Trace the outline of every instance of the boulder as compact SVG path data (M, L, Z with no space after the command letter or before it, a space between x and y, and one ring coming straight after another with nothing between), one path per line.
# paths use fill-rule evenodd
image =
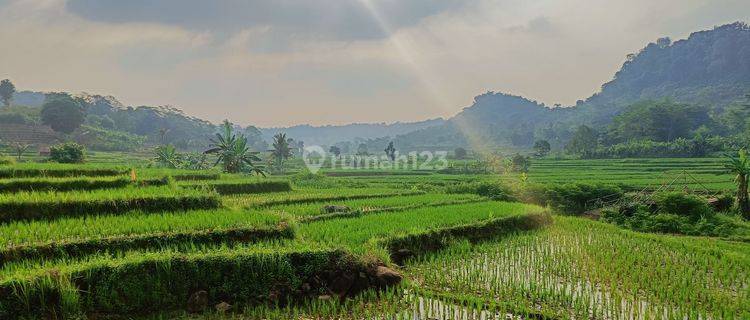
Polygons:
M189 297L187 304L187 308L188 312L193 313L199 313L204 311L208 306L209 300L207 291L202 290L194 293Z
M230 310L231 310L232 306L226 302L221 302L215 306L215 310L220 313L225 313Z
M384 287L395 285L401 282L403 276L398 272L394 270L384 266L378 266L375 273L375 276L379 284Z

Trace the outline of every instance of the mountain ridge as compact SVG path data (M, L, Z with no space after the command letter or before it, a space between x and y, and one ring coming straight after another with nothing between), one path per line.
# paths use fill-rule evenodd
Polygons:
M626 61L612 79L602 85L600 91L570 107L549 107L524 97L503 93L488 92L475 98L473 104L447 120L445 124L396 137L397 144L409 148L420 145L420 140L431 146L440 146L444 148L463 147L478 149L500 146L513 147L530 147L536 139L544 139L559 145L569 138L574 127L581 124L597 126L606 126L628 106L639 101L666 98L719 110L740 99L750 92L750 26L743 22L735 22L707 30L694 32L687 38L673 42L668 38L661 38L649 44L637 53L628 55Z

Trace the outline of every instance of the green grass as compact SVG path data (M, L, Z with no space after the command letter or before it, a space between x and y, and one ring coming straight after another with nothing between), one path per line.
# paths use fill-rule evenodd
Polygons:
M183 210L216 208L221 204L218 195L210 191L195 189L184 189L167 186L160 187L131 187L119 189L117 191L105 190L65 192L24 192L12 194L0 194L0 223L6 223L20 220L57 219L63 217L121 213L134 210L138 210L151 212L169 210Z

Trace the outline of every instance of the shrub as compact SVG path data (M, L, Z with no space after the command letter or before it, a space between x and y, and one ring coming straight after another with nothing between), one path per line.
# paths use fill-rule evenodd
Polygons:
M474 194L486 197L494 200L503 201L515 201L515 197L513 195L513 190L509 187L500 183L494 182L477 182L473 183L463 183L446 187L446 193L457 194L463 193L468 194Z
M77 143L64 143L50 147L50 160L55 162L62 163L80 163L84 162L85 158L85 148Z
M334 188L339 186L337 182L330 179L325 175L320 173L313 173L309 171L303 171L298 173L291 177L291 181L293 182L295 186L305 187L324 188Z
M711 204L713 208L716 212L728 212L733 208L735 199L733 195L728 193L722 193L716 197L715 201Z
M731 219L725 216L714 214L706 200L698 196L677 192L670 192L654 195L655 202L650 206L639 203L627 203L615 208L610 208L603 210L601 216L603 221L636 231L703 236L730 236L734 234L737 226Z
M521 154L516 153L516 154L512 156L511 161L512 170L515 172L528 172L531 163L530 157L521 155Z
M641 231L663 233L680 234L678 233L688 234L693 233L686 230L686 226L689 226L685 217L673 214L660 213L651 216L643 220L643 226Z
M14 159L10 157L0 156L0 165L12 165L16 163L15 159Z
M650 215L649 208L641 204L632 202L628 202L614 208L606 208L602 210L601 214L601 218L605 221L621 226L624 226L630 223L629 219L635 216L640 215Z
M0 124L19 124L23 125L32 124L34 122L28 115L16 113L4 113L0 115Z
M523 187L519 192L520 196L524 201L549 206L559 213L572 214L581 214L588 210L599 207L605 202L620 199L623 195L623 191L618 187L613 185L582 183L568 183L570 184L546 185L531 184Z
M656 194L653 198L656 204L657 209L660 213L664 213L689 217L693 220L696 221L702 217L708 217L713 216L714 213L706 200L702 197L682 192L668 192Z

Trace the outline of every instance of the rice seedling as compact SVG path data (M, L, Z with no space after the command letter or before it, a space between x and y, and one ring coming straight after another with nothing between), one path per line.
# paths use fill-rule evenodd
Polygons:
M748 288L750 276L750 258L747 248L729 251L718 240L679 238L638 234L607 225L574 218L557 217L555 227L534 233L521 234L493 243L476 246L458 245L446 251L420 257L409 263L408 272L419 288L440 292L461 293L480 297L484 304L501 301L551 314L557 317L622 319L683 318L747 318L750 313L750 292Z

